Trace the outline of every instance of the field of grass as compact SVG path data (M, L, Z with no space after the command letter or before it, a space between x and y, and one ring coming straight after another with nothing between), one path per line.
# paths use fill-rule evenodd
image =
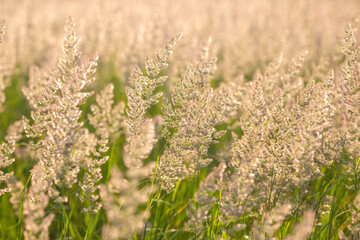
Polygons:
M153 0L89 1L0 0L0 239L155 239L217 239L356 240L360 239L360 48L358 44L360 22L358 1L259 0L253 1L212 0L158 1Z

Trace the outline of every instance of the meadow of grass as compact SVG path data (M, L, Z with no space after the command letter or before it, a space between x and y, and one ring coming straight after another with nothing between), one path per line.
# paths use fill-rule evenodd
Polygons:
M212 0L158 1L135 0L43 1L0 0L0 239L286 239L360 239L359 155L360 145L360 49L358 44L360 20L358 1L259 0L253 1Z

